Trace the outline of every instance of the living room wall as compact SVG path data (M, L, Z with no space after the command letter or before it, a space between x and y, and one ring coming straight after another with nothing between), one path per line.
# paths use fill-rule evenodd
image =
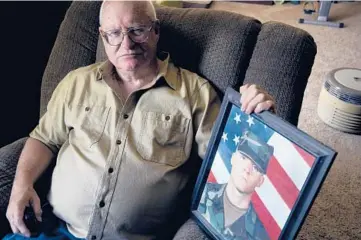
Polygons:
M61 1L41 1L37 2L33 1L0 1L0 8L1 32L0 43L1 62L0 99L0 107L1 111L0 120L0 147L12 142L27 135L37 123L39 116L40 88L43 73L60 25L65 13L71 2Z

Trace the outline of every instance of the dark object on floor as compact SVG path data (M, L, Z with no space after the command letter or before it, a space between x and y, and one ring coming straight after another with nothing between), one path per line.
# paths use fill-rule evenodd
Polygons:
M317 3L317 7L315 7L315 6L314 2L312 2L306 1L303 6L304 13L307 14L311 14L317 12L318 9L317 10L315 9L318 8L318 4Z
M277 105L277 114L290 123L297 126L305 89L311 72L317 50L315 42L310 34L301 29L277 22L270 22L262 23L256 19L230 12L205 9L191 9L160 7L156 9L161 27L160 40L158 44L159 50L169 52L174 64L180 67L190 70L209 80L221 97L228 86L237 89L244 83L251 83L256 84L265 89L274 97L276 102L281 104ZM104 47L99 36L99 10L101 2L97 1L73 1L61 25L42 80L41 97L41 107L40 116L44 114L48 102L54 89L65 75L70 71L105 59ZM179 228L190 216L190 199L198 172L200 166L196 166L191 174L191 180L184 199L179 198L175 204L180 211L173 215L171 221L159 230L160 239L172 239L177 231L176 239L206 239L207 237L193 225L187 224ZM0 214L4 214L7 206L18 159L27 138L23 138L0 149ZM47 189L50 177L37 182L39 188ZM201 163L200 159L191 159L195 163ZM40 198L44 199L46 195L38 193Z

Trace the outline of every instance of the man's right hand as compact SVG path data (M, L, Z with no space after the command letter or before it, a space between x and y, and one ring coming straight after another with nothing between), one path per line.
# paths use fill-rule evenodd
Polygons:
M38 221L41 221L42 210L41 209L40 200L36 192L33 187L33 184L49 165L53 156L53 154L49 148L39 140L30 137L26 142L19 158L19 160L12 189L6 216L14 233L19 233L25 236L30 236L30 232L24 222L24 212L26 207L31 207Z
M13 233L19 233L27 237L30 237L30 232L23 221L24 213L25 208L29 206L33 208L36 217L38 221L41 221L42 210L41 209L40 200L36 192L32 186L25 187L19 186L14 185L12 191L10 198L9 203L6 214L8 220L12 229Z

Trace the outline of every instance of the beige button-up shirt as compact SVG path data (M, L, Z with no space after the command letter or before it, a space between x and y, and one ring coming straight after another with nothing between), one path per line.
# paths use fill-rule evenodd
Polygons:
M56 165L53 174L50 192L48 197L56 215L67 223L69 231L77 237L91 239L151 239L164 224L172 220L171 212L176 208L175 203L189 180L191 162L204 157L213 125L216 120L220 106L220 101L216 93L209 83L197 75L186 70L174 66L168 57L164 60L160 60L160 71L153 86L133 93L124 101L114 87L115 80L112 76L113 67L109 61L93 64L70 72L57 86L48 105L47 111L35 129L31 132L30 137L40 140L57 155Z

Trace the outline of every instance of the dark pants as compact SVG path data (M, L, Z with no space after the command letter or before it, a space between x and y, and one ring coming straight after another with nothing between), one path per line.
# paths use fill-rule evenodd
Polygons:
M54 229L50 236L43 233L40 233L40 235L36 237L31 237L29 238L19 234L9 234L4 237L3 240L82 240L84 239L77 238L70 233L67 228L65 223L59 221L59 222L58 226Z

